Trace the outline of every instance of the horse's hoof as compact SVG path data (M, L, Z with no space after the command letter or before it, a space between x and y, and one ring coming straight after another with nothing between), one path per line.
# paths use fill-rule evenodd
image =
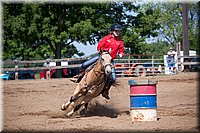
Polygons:
M66 109L65 104L63 104L61 108L62 111L65 111Z
M63 111L67 109L71 103L68 101L68 102L62 105L61 110L63 110Z
M67 116L67 117L71 117L72 116L74 112L72 111L68 113Z

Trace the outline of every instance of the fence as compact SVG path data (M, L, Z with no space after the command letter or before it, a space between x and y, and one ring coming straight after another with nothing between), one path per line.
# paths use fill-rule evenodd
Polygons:
M15 73L15 79L18 79L18 71L22 70L35 70L33 71L42 70L47 70L46 75L46 76L49 80L50 76L50 70L53 69L60 69L71 68L75 68L80 67L82 62L86 60L87 60L88 57L84 57L86 58L73 58L55 59L40 60L28 61L20 61L14 60L16 61L3 61L3 71L14 71ZM56 63L66 63L62 66L63 65L57 66L52 66L49 64L53 62ZM43 65L46 64L46 66Z
M178 70L179 71L184 71L184 68L186 65L189 66L190 72L191 70L198 71L200 70L200 56L198 55L196 56L181 56L177 57L177 63L176 67ZM185 58L187 61L188 62L185 62Z
M126 55L121 59L115 59L115 61L116 75L119 76L123 77L126 76L148 76L153 75L160 74L164 73L164 60L163 55L141 55L134 54L130 55Z
M157 54L151 55L138 55L134 54L132 55L127 55L122 59L116 59L115 61L116 63L115 64L117 76L122 76L120 77L129 76L152 76L162 74L170 74L168 64L168 60L167 55L155 55ZM198 56L175 56L174 62L173 62L175 65L172 72L175 74L184 71L185 66L187 65L189 69L189 71L199 71L200 69L200 56L196 55ZM183 62L185 61L186 58L187 60L187 62Z
M130 55L126 55L122 58L118 58L114 60L115 64L116 71L116 75L121 77L128 76L148 76L162 74L166 74L167 64L167 57L166 59L164 55L141 55L134 54ZM50 69L54 69L73 68L80 67L82 62L88 59L90 57L86 57L84 58L74 58L54 59L41 60L27 61L16 61L18 60L12 61L3 61L3 71L15 71L15 79L19 78L18 77L18 71L21 70L47 70L47 78L51 78L49 76ZM184 58L195 59L199 59L199 57L200 56L187 56L189 57L184 56L180 56L174 60L176 65L174 72L180 72L184 70L184 65L189 65L190 67L195 65L199 68L199 60L198 61L194 60L189 60L189 62L183 62ZM58 66L50 66L51 61L52 62L60 62L60 63L64 62L66 63L63 67L62 65ZM43 66L46 62L47 66Z

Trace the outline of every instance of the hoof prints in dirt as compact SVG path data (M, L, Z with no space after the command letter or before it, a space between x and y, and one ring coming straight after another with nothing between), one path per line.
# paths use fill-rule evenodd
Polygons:
M53 112L49 110L44 110L46 111L31 112L24 113L20 113L19 116L23 116L27 115L32 116L46 116L50 118L66 118L65 114L64 114L57 112Z
M158 113L163 116L185 116L192 117L196 117L198 116L198 112L195 111L195 108L196 104L178 104L180 105L173 106L170 108L168 108L161 106L158 108Z
M129 115L129 111L121 111L117 109L113 108L109 106L102 105L98 103L94 103L96 104L90 104L87 110L85 110L87 111L81 114L77 114L79 113L77 112L71 117L70 118L88 117L95 116L104 117L117 118L119 114L120 115L125 114L125 115ZM66 112L60 112L62 111L55 112L48 110L43 110L45 111L31 112L20 113L19 116L27 116L25 115L34 116L47 116L49 118L69 118L66 116Z
M123 112L110 106L100 105L102 104L96 103L95 104L91 104L88 108L86 112L81 116L88 117L93 116L108 117L113 118L117 118L117 116L122 114L124 113L128 115L129 115L129 111L123 111Z

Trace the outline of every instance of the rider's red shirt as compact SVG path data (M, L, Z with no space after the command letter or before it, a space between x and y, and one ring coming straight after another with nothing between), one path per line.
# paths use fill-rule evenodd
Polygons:
M123 57L124 55L124 44L122 40L118 37L115 37L111 34L108 35L101 39L99 43L98 44L97 49L100 53L100 47L102 50L109 51L110 47L111 49L111 50L110 54L113 60L114 59L115 59L117 55L118 54L122 54Z

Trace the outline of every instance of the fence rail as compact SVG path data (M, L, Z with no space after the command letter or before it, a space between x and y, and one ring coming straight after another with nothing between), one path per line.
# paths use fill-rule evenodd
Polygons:
M115 62L116 74L118 76L143 76L161 74L165 74L166 69L167 65L163 55L126 55L122 58L118 58L113 61ZM53 69L76 68L81 66L81 62L88 59L90 57L87 57L83 58L74 58L54 59L39 60L25 61L16 61L18 60L10 61L3 61L3 67L0 68L4 71L16 71L16 72L20 70L46 70L51 71L49 70ZM200 58L200 56L179 56L177 60L175 60L175 62L180 68L180 66L184 67L184 65L200 65L200 62L180 62L180 59L189 58L189 59L194 58ZM49 63L52 62L67 62L68 64L69 65L61 66L50 66ZM176 70L177 72L181 72L180 71L177 66ZM48 66L43 66L44 63L48 64L46 65ZM37 66L32 66L35 65Z
M78 64L74 65L62 66L57 66L43 67L32 67L18 68L3 68L4 71L11 71L26 70L37 70L52 69L59 69L70 68L74 68L82 66L80 65L82 64Z
M117 59L115 60L116 74L118 76L124 77L125 76L141 76L154 75L159 73L163 73L165 72L161 69L165 67L164 66L163 55L148 55L148 59L140 55L134 55L130 56L129 54L128 58L124 59Z
M18 60L11 61L3 61L3 65L5 66L6 64L6 66L11 65L12 68L8 67L3 67L2 69L5 71L12 71L17 69L18 70L43 70L47 68L43 66L43 63L45 63L49 64L51 62L69 62L67 63L71 62L71 64L63 66L49 66L49 68L61 69L64 68L71 68L78 67L82 64L78 64L75 62L80 61L88 60L87 59L88 57L84 57L86 58L70 58L58 59L54 59L40 60L24 61L16 61ZM39 67L35 66L37 67L28 67L32 64L40 64L42 63L42 66Z
M59 69L72 68L76 68L81 66L81 64L80 62L87 60L88 57L84 57L86 58L72 58L56 59L37 60L27 61L16 61L18 60L10 61L2 61L3 67L1 67L2 71L15 71L15 79L18 79L18 71L31 70L37 71L40 70L47 70L47 78L50 78L49 75L51 69ZM61 66L50 66L51 61L52 62L56 62L54 63L61 62L67 62L67 65ZM44 63L46 63L46 66L44 66ZM37 66L32 66L35 65ZM38 65L39 63L39 67Z

